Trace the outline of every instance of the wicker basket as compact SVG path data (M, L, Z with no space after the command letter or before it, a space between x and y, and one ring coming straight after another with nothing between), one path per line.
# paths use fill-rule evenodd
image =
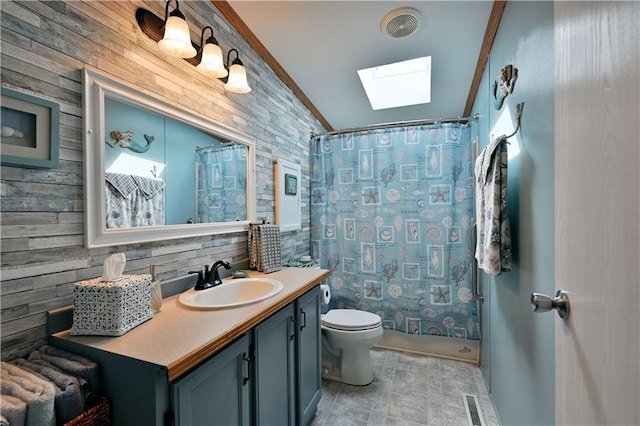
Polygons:
M111 426L110 415L110 404L108 399L103 397L99 403L93 407L89 409L70 421L64 424L64 426Z

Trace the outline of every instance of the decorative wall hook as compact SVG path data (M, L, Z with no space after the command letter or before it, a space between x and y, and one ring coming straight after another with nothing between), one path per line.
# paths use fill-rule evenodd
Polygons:
M500 74L501 83L494 81L492 88L494 100L494 106L497 110L501 109L504 100L509 94L513 92L518 75L518 69L509 64L502 68ZM498 85L500 90L498 91Z

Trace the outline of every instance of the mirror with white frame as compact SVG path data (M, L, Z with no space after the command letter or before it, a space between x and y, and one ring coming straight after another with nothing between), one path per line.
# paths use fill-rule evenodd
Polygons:
M244 134L215 122L211 119L165 101L155 95L129 86L88 67L84 71L84 132L86 140L84 152L85 192L85 243L87 247L100 247L244 231L255 216L254 178L255 140Z

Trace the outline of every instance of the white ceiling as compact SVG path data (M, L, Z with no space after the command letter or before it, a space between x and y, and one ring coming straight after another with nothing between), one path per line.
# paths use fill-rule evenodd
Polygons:
M308 0L286 1L260 1L228 0L229 4L300 88L334 129L345 129L375 124L422 119L453 118L462 116L477 62L493 1L312 1ZM376 111L372 110L357 74L357 70L428 55L432 56L432 84L431 103ZM390 39L380 31L380 22L387 13L399 7L414 7L422 13L424 23L416 33L406 39Z

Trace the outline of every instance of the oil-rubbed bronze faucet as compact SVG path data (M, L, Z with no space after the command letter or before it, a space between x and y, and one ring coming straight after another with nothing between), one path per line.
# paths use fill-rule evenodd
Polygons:
M198 275L197 282L194 288L196 290L203 290L209 288L213 286L214 285L209 282L204 278L211 274L210 273L209 269L209 265L205 265L204 270L205 271L190 271L187 273L192 274L196 274Z
M222 283L222 281L219 275L219 269L222 265L227 270L231 269L231 265L227 262L222 260L218 260L220 261L215 262L211 268L209 272L209 277L205 281L212 284L212 286L216 286ZM213 276L211 279L211 275Z
M204 271L189 271L190 274L198 274L198 279L194 290L202 290L210 288L218 285L222 283L219 273L218 269L223 265L227 270L231 269L231 265L225 261L220 260L215 262L210 269L208 264L204 266Z

